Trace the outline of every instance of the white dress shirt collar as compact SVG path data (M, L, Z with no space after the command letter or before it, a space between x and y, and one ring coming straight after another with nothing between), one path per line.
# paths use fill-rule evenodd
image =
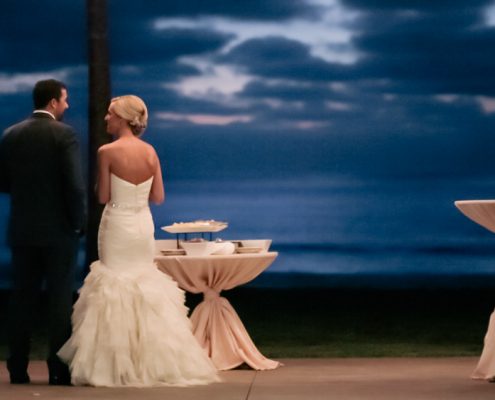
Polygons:
M33 114L40 113L47 114L51 116L54 120L56 120L55 116L50 112L49 111L37 109L33 111Z

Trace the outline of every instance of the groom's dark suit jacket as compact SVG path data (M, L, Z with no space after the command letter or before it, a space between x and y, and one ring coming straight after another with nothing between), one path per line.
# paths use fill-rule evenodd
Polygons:
M8 233L9 244L13 246L61 244L64 240L74 241L85 223L85 188L82 175L78 142L72 127L55 120L45 113L33 113L31 117L7 129L0 141L0 190L11 195L11 206Z

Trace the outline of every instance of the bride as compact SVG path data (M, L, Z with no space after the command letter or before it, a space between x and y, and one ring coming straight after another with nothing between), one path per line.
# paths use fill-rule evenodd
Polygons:
M73 385L146 387L144 386L206 384L218 380L215 368L193 335L184 302L184 293L171 278L158 270L154 263L154 227L148 202L161 203L165 197L159 160L153 147L139 139L147 124L147 108L139 97L130 95L113 98L105 118L108 133L112 134L117 140L100 148L98 152L98 184L97 189L99 201L106 204L99 227L98 248L100 260L93 263L74 307L72 318L73 334L58 352L59 357L70 366Z

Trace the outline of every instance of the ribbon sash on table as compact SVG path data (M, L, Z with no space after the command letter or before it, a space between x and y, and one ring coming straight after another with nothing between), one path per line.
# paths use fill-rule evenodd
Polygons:
M228 370L245 363L257 370L273 369L278 367L281 363L266 358L258 350L254 344L236 312L227 299L220 296L220 291L231 289L252 280L271 264L277 256L276 252L265 253L199 257L182 256L174 257L159 257L155 259L159 268L177 281L180 287L190 292L204 294L204 301L195 308L191 316L193 332L201 345L206 349L215 366L220 370Z
M456 207L466 216L475 222L492 232L495 233L495 200L463 200L455 202ZM495 376L495 312L492 312L489 322L488 329L485 335L484 341L484 345L482 353L476 368L470 378L477 379L487 379L489 380Z

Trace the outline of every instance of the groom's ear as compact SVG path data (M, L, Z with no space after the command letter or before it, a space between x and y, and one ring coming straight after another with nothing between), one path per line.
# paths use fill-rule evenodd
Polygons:
M47 108L52 110L56 109L56 108L58 101L57 99L53 98L48 102L46 109Z

